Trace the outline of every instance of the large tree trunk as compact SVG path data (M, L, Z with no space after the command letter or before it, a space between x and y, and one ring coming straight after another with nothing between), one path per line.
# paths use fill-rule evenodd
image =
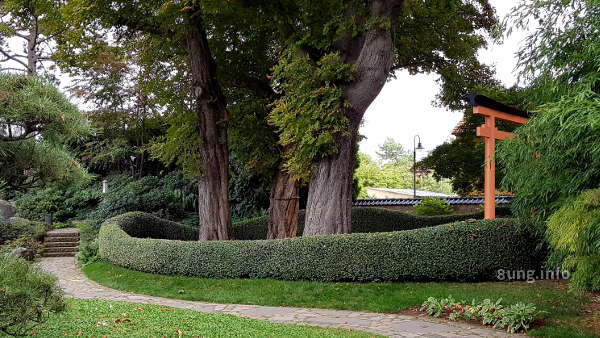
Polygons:
M228 162L227 133L227 114L225 100L216 76L216 65L212 57L200 14L195 13L194 18L190 18L188 24L189 30L186 35L186 45L190 61L192 86L194 101L193 108L197 115L197 124L198 135L200 139L199 150L201 162L201 176L199 180L199 196L198 201L200 224L199 240L203 241L212 240L226 240L231 239L232 233L231 217L229 211L228 183L229 181Z
M309 191L303 236L344 233L351 233L352 184L356 149L356 133L354 132L339 141L339 153L318 161L314 166L309 185Z
M343 233L351 233L352 182L359 125L367 108L377 96L383 87L390 73L393 59L393 30L402 1L386 0L372 0L370 4L370 19L390 20L392 29L373 24L370 30L359 36L347 36L341 39L336 43L336 47L346 62L354 65L356 70L355 81L343 88L344 96L350 107L345 112L351 126L349 136L338 138L338 153L320 160L314 164L310 184L304 231L303 236Z
M267 239L288 238L296 236L298 225L299 203L299 179L283 171L279 171L277 174L272 186L270 196L269 217Z

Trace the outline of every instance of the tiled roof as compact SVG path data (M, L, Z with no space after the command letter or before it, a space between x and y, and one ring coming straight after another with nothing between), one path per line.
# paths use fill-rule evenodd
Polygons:
M397 199L361 199L353 202L353 206L410 206L419 204L422 198L399 198ZM440 198L445 200L448 205L479 205L484 203L484 197L450 197L444 198ZM496 196L496 204L508 204L512 200L512 196Z
M386 192L387 192L404 195L413 195L414 190L412 189L401 189L387 188L383 188L367 187L367 190L372 190ZM448 197L454 197L451 195L440 193L429 191L420 190L416 190L416 192L417 196L424 197L441 197L439 198Z

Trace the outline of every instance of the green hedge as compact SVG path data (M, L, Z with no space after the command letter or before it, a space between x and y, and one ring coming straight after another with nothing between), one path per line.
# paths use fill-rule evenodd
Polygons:
M470 219L478 219L483 217L482 213L462 215L436 216L415 216L399 211L381 208L355 207L352 210L352 233L362 233L385 232L407 230L432 226ZM234 235L236 239L248 239L253 240L266 239L268 216L262 216L234 224ZM301 211L299 219L298 236L302 235L304 224L304 211Z
M507 219L491 221L462 222L406 231L306 237L278 240L232 241L199 242L136 238L150 235L173 239L181 239L189 234L183 229L172 231L174 225L153 216L141 213L128 213L106 221L102 227L99 236L101 257L114 264L139 271L171 275L183 275L210 278L270 278L292 280L352 281L458 280L462 281L491 280L498 269L533 269L539 267L543 255L535 249L538 241L529 233L516 225L514 220ZM169 228L168 234L160 231Z
M482 214L439 216L428 217L424 216L414 216L403 212L380 208L374 208L354 207L352 211L352 233L359 233L384 232L407 230L426 227L470 219L482 218ZM162 239L197 240L197 228L161 219L161 225L140 229L132 229L130 234L135 237L146 237ZM268 216L262 216L235 223L233 227L234 238L240 240L257 240L266 239ZM299 216L298 236L302 235L304 224L304 213L302 209ZM143 223L147 226L154 223L148 219L144 219ZM164 227L172 230L165 231Z

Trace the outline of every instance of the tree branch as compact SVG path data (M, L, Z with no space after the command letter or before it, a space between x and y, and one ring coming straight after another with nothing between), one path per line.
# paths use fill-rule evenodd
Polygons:
M11 55L6 52L5 51L0 49L0 53L2 54L8 59L16 62L27 68L27 64L16 58L19 57L23 57L19 55Z

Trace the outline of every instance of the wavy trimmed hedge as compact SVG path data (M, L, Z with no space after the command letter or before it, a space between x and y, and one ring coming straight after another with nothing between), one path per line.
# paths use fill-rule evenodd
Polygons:
M514 224L514 220L508 219L489 221L462 222L412 230L381 233L363 233L306 237L278 240L263 240L198 242L175 240L189 236L188 229L182 226L176 229L175 224L144 213L129 213L107 220L99 231L100 257L114 264L139 271L171 275L183 275L210 278L270 278L291 280L346 281L458 280L462 281L491 280L498 269L534 269L540 266L543 254L536 250L537 240L533 235ZM164 239L148 239L143 237L152 237Z
M483 213L479 213L462 215L438 216L414 216L400 211L381 208L355 207L352 210L352 233L361 233L384 232L407 230L432 226L470 219L474 219L483 218ZM234 235L236 239L251 239L253 240L266 239L268 218L266 215L248 220L234 223ZM303 209L300 213L297 235L301 237L304 227L304 213Z
M415 216L399 211L380 208L354 207L352 210L352 233L390 232L395 231L408 230L432 226L470 219L476 219L484 217L482 213L460 215L440 216ZM266 239L268 218L267 216L262 216L234 223L233 226L233 234L235 239L242 240L255 240ZM186 240L197 240L197 228L192 228L173 222L164 221L166 226L172 228L176 234L180 234L185 233L185 236L179 235L175 238L159 237L155 237L160 235L149 232L145 237ZM304 228L304 209L299 213L299 223L297 236L301 236Z

